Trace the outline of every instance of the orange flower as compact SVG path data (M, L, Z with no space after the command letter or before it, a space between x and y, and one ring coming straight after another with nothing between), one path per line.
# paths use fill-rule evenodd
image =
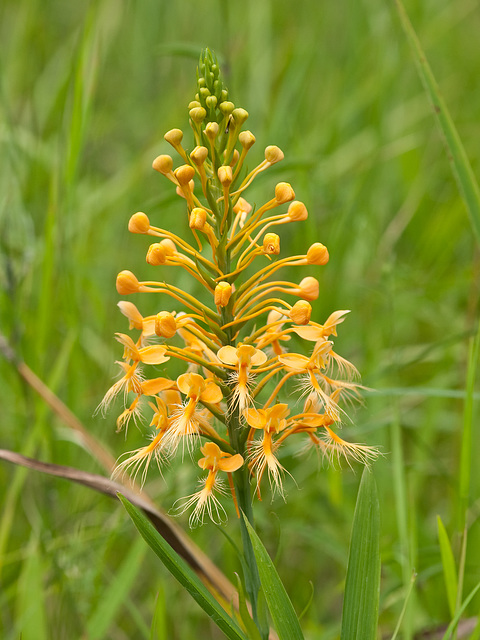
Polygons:
M177 407L172 414L172 425L167 437L167 443L174 454L181 440L186 441L188 450L192 451L193 440L202 433L207 434L216 434L204 412L200 412L197 408L198 403L217 404L224 398L219 386L210 378L205 379L199 374L189 372L178 376L177 381L177 386L180 392L186 396L186 401Z
M240 412L243 412L251 401L249 390L250 378L250 372L253 367L257 367L263 365L267 360L267 355L262 351L248 344L242 344L237 347L229 346L225 346L219 349L217 356L220 361L226 365L230 365L234 370L231 375L231 380L234 384L233 396L231 409L238 405Z
M194 505L196 505L189 519L190 528L202 523L206 512L212 521L218 524L226 519L226 513L218 498L214 495L214 491L221 494L226 491L217 477L218 472L222 471L227 473L235 505L238 511L231 474L240 468L244 462L243 457L239 454L232 454L222 451L218 445L212 442L207 442L200 449L204 456L197 462L201 469L208 470L208 475L205 480L201 480L202 488L190 496L179 501L177 511L181 514Z
M249 465L251 470L257 477L257 491L264 473L267 469L270 481L273 490L277 489L283 497L282 474L284 469L274 454L280 445L273 440L273 436L277 435L286 428L287 424L286 418L289 413L288 404L280 403L266 409L247 409L244 413L247 422L251 428L248 438L249 458ZM263 438L257 441L253 440L255 430L263 430Z

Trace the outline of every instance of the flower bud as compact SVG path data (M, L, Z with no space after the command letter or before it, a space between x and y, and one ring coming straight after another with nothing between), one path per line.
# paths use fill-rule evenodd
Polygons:
M195 174L195 169L191 165L185 164L177 168L174 172L174 174L180 185L184 186L188 184L193 178Z
M127 270L123 270L117 275L116 282L116 286L117 292L121 295L126 295L134 293L139 291L140 287L140 283L136 277L132 272Z
M216 285L214 293L214 302L217 307L223 307L227 306L231 296L232 292L232 286L229 282L221 281Z
M285 315L278 310L276 309L272 309L269 313L267 317L267 325L276 322L280 321L281 319L285 319Z
M153 162L152 165L153 169L164 175L168 174L172 171L173 163L172 158L168 155L162 155L158 156Z
M308 212L305 206L302 202L297 201L293 201L289 206L287 216L291 221L302 221L306 220L308 216Z
M189 103L188 108L190 110L196 108L201 107L201 103L199 101L195 100Z
M278 204L283 204L292 200L296 197L293 189L290 184L285 182L281 182L276 185L275 190L275 198Z
M176 194L181 197L185 199L185 194L182 188L183 187L177 186L176 189ZM192 180L190 180L189 184L188 182L188 187L191 193L193 193L194 189L194 181Z
M311 305L307 301L303 300L298 300L293 306L288 314L291 320L296 324L301 325L305 325L309 323L311 317L312 309Z
M230 115L233 111L235 107L235 106L232 102L228 101L224 101L219 104L219 108L221 112L225 115Z
M206 110L202 107L195 107L192 109L190 109L189 114L192 121L198 124L199 124L205 119L206 115Z
M249 213L252 209L252 205L245 200L245 198L239 198L236 204L233 208L233 212L236 213L240 213L240 211L247 213Z
M137 212L131 216L128 225L128 229L131 233L144 234L148 233L150 226L149 218L145 213L141 212Z
M181 144L183 137L183 133L180 129L176 128L169 131L164 135L164 139L171 144L175 148Z
M151 265L156 266L166 263L167 257L165 250L160 243L155 243L149 246L146 257L146 262Z
M233 175L231 166L221 166L218 170L218 176L219 180L223 187L229 187L233 180Z
M241 108L235 108L232 113L232 115L234 118L236 125L240 126L246 121L249 116L248 112L245 109Z
M173 255L177 254L177 251L175 243L170 239L166 238L161 241L160 244L165 252L166 256L169 257L173 256Z
M237 149L234 149L230 163L229 163L231 167L236 166L234 165L238 162L240 154L239 153Z
M278 235L274 233L266 233L263 239L263 253L271 255L278 255L280 252L280 239Z
M318 280L310 276L306 276L308 277L303 278L299 284L299 295L305 300L316 300L319 295L319 285Z
M328 262L329 258L329 254L327 248L321 243L315 243L310 246L307 252L306 257L308 264L320 265L324 265Z
M202 165L205 161L208 155L208 149L202 146L198 146L191 152L190 157L197 166Z
M143 330L143 318L136 306L132 303L127 301L119 301L117 304L122 314L126 316L129 320L129 328L131 329L135 328L136 329Z
M282 160L283 160L284 156L283 152L276 146L272 145L266 147L265 152L265 159L272 165Z
M238 139L241 145L247 150L248 150L252 147L256 140L255 136L248 130L247 131L243 131L239 134Z
M206 104L209 109L215 109L215 108L217 104L217 97L213 95L211 95L205 98L207 99L205 100Z
M219 124L215 122L211 122L206 125L204 132L208 139L213 142L218 134L219 128Z
M176 334L177 328L176 321L174 317L171 313L166 311L162 311L157 314L155 318L155 332L158 336L166 338L171 338Z
M189 221L189 225L191 229L195 229L202 230L206 224L207 213L204 209L199 207L196 207L191 210Z

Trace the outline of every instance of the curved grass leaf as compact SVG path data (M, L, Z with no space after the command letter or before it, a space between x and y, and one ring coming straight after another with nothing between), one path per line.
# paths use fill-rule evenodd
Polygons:
M480 589L480 583L477 584L472 590L469 594L456 613L455 617L453 618L446 631L442 639L443 640L450 640L458 624L462 614L476 594Z
M225 634L230 640L247 640L247 638L236 623L226 612L184 560L175 552L156 530L144 514L135 507L122 495L118 494L119 498L136 527L147 543L161 560L165 566Z
M440 547L443 571L450 613L453 617L456 608L457 590L458 583L454 557L448 536L442 521L439 515L437 515L437 519L438 535Z
M280 640L303 640L304 637L295 611L283 584L268 553L260 539L250 524L245 516L243 516L244 520L252 545L258 568L262 589L271 615Z
M417 67L421 80L432 104L435 116L445 140L454 175L467 208L476 239L480 244L480 190L473 171L458 133L438 86L430 66L401 0L395 0L401 22L414 54Z
M380 525L379 506L375 481L372 472L366 467L362 476L354 516L347 572L342 619L341 640L351 640L356 637L365 640L375 640L377 636L377 627L379 600L380 574L380 562L379 541Z

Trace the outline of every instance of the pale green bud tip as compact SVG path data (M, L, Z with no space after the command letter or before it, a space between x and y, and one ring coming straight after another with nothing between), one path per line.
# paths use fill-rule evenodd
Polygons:
M235 108L232 113L233 118L234 116L235 123L239 126L241 126L247 119L249 115L247 111L245 109L241 108Z
M208 108L211 109L215 109L215 108L217 104L217 97L214 95L209 95L206 99L205 101Z
M233 111L235 108L235 104L229 101L224 101L220 103L219 108L221 112L225 115L230 115Z
M202 107L196 107L192 109L190 109L189 114L192 121L199 124L200 123L205 119L206 115L206 110Z

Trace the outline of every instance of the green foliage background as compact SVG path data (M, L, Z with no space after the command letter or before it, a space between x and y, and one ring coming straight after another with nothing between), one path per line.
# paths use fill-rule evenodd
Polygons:
M286 159L258 180L248 196L259 204L269 198L276 181L289 181L310 210L309 220L282 234L282 252L303 253L314 238L327 244L332 259L320 272L321 296L314 306L314 318L321 322L335 309L353 310L339 331L337 350L357 365L367 388L364 407L350 411L355 425L345 424L345 437L380 446L385 455L375 466L382 513L381 543L383 567L379 633L392 634L413 569L419 573L402 628L403 638L450 620L437 534L436 514L442 517L458 557L458 492L468 339L477 332L480 261L472 230L394 5L381 0L225 1L103 0L73 3L50 0L4 0L0 8L1 73L0 80L0 328L18 354L116 456L141 444L143 434L131 427L127 439L115 434L114 411L105 419L93 413L111 382L119 352L112 334L127 327L116 307L115 275L125 268L146 279L150 269L143 260L149 240L126 232L130 214L143 209L157 225L186 229L182 206L167 182L149 168L155 155L171 152L162 134L173 126L188 130L187 106L195 91L195 69L200 49L209 45L219 56L232 100L251 114L247 124L258 140L250 155L261 160L264 146L275 143L285 151ZM84 488L1 464L0 472L0 637L27 640L222 637L138 539L122 508ZM283 458L299 486L287 478L287 501L266 499L255 507L261 530L298 613L311 603L301 621L307 638L338 638L349 536L360 473L321 468L314 457L297 457L290 447ZM475 171L480 165L479 6L474 0L405 0L406 7L428 57ZM0 358L1 417L0 446L45 460L101 473L97 465L5 360ZM480 470L473 457L465 594L478 582L480 556ZM196 472L189 461L166 471L166 482L152 470L147 491L168 510L175 498L191 493ZM208 525L191 534L231 578L239 565L222 532ZM137 302L146 315L170 304L140 297ZM196 294L195 285L174 270L165 275ZM475 400L472 457L479 446ZM475 598L466 614L478 615L480 600ZM297 269L288 275L296 281L311 271ZM234 514L227 529L235 537Z

